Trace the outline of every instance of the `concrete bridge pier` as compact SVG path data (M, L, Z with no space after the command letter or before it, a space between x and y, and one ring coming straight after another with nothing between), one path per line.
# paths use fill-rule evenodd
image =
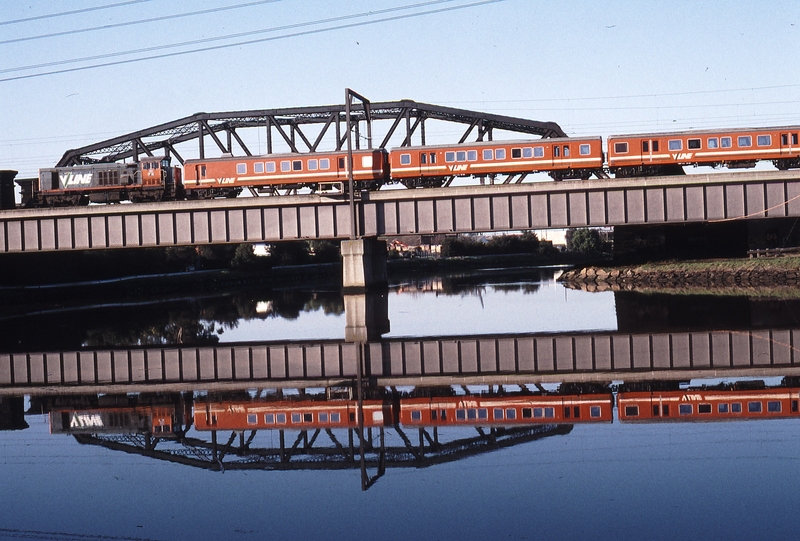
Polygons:
M343 263L343 288L346 294L353 293L362 293L368 289L387 285L387 247L386 242L375 238L364 238L355 240L346 240L341 242L341 252Z
M369 342L381 340L381 335L390 331L390 322L388 316L388 299L386 291L357 294L345 294L344 299L346 323L345 332L345 342Z

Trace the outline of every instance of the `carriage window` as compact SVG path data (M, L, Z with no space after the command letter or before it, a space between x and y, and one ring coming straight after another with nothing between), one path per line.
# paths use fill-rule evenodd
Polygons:
M237 173L239 175L243 175L247 173L247 167L246 163L238 163L236 167Z
M639 407L637 406L625 406L625 416L630 417L634 417L639 416Z
M588 144L581 144L579 147L579 154L582 155L589 155L591 152L590 145Z
M488 161L493 159L493 154L492 149L484 149L482 153L483 159Z
M420 154L420 164L423 165L427 164L427 154L423 152L421 153Z
M276 171L276 169L275 162L266 162L265 164L266 168L266 172L267 172L271 173Z
M712 413L712 408L711 404L699 404L698 407L698 413L703 414L708 414Z
M411 417L412 421L421 421L421 411L417 410L413 411L411 411Z
M758 135L757 138L757 145L760 146L769 146L772 144L771 141L771 135Z
M564 145L563 148L563 156L565 157L569 157L570 155L570 149L568 145Z
M338 168L341 169L345 169L345 158L343 157L339 157L338 160Z
M544 156L544 147L542 146L536 146L538 147L534 147L533 152L534 157L539 158L545 157Z
M564 409L563 413L563 417L566 419L570 418L570 415L571 411L569 406L565 406Z
M456 410L456 420L458 420L462 421L466 419L466 414L465 410L458 409L460 410Z
M301 421L301 414L299 413L292 413L291 416L291 422L294 423L300 423Z
M482 408L478 409L478 418L482 420L484 420L488 419L488 410L485 408Z
M768 412L773 413L777 413L781 412L781 402L777 401L768 401Z
M253 164L254 169L254 173L263 173L264 171L264 163L260 162L257 162Z
M600 417L601 415L601 410L600 406L591 406L590 409L590 417L595 418Z
M701 139L689 139L687 142L687 148L690 149L701 149Z
M318 160L316 159L310 159L307 164L308 165L308 169L313 171L318 169Z
M614 144L614 152L620 154L628 153L628 143L626 142L618 142Z
M295 171L302 171L302 161L300 160L295 160L293 161L292 162L292 170Z
M731 406L731 412L734 413L741 413L742 411L742 407L741 403L732 403Z
M504 417L504 410L501 408L495 408L493 411L493 418L497 420L502 420Z
M432 153L429 154L430 162L430 164L435 164L436 162L436 154L432 152Z
M649 141L642 141L642 152L649 152Z
M533 157L533 149L530 147L524 147L522 150L523 154L523 158L529 158Z
M466 161L466 151L457 151L456 154L456 160L459 161Z
M522 417L523 419L527 419L532 418L532 408L523 408L522 411Z
M516 419L516 410L514 409L506 409L506 418L511 420Z
M792 143L793 145L797 145L798 143L798 135L799 134L796 133L792 134Z
M761 402L755 401L748 403L748 412L753 413L760 413L762 410L762 406Z
M274 424L275 422L275 414L269 413L267 414L265 414L265 423L268 424Z
M788 134L781 134L781 144L785 146L786 145L788 145Z
M719 404L718 405L718 413L728 413L729 410L728 405L729 404L721 403Z
M455 152L451 151L449 151L445 153L445 161L448 162L454 162L455 160Z
M248 414L247 417L247 423L250 424L256 424L257 422L257 414Z
M512 147L511 154L512 159L516 159L521 158L522 154L521 148L513 148Z
M323 423L327 423L328 421L328 413L326 412L321 412L318 414L319 422Z
M558 145L554 145L553 148L553 157L560 157L560 148Z
M276 419L277 423L281 424L285 424L286 422L286 414L284 413L279 413L278 415L277 413Z
M366 156L362 156L361 162L361 166L364 168L372 168L373 164L373 159L372 155L368 155Z
M732 146L732 138L730 137L723 137L720 139L721 147L722 148L731 148Z
M682 140L669 140L668 143L668 149L671 151L678 151L682 150Z
M552 407L545 407L544 410L545 418L554 418L554 408Z
M411 155L409 154L401 154L400 157L400 161L401 165L410 165L411 163Z
M499 160L503 160L506 159L506 152L504 148L500 148L495 150L495 159Z
M692 405L690 404L680 404L679 407L679 414L682 415L688 415L692 414Z
M330 161L328 158L324 158L319 161L321 171L322 170L328 170L330 167Z
M287 172L291 170L291 165L290 161L281 161L280 164L282 173L283 172Z
M472 408L471 408L467 410L467 418L470 420L474 420L477 418L477 414L476 409Z
M539 407L535 407L537 408L533 408L533 417L535 418L539 418L543 417L543 408Z
M752 146L752 137L748 135L749 136L738 136L737 141L737 145L740 147L748 147Z
M339 423L340 421L340 413L336 412L334 412L330 414L330 419L331 423Z
M719 139L714 137L715 138L708 138L707 141L707 147L710 149L715 149L719 148Z
M662 407L662 415L665 416L669 416L670 414L669 406L668 404L664 404Z
M467 153L467 160L470 161L477 161L478 157L477 152L476 150L469 150Z

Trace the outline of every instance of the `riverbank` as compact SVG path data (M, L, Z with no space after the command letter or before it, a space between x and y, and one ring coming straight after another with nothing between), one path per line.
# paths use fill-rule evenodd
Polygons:
M748 292L759 295L800 297L800 257L782 257L777 258L690 261L686 262L660 262L633 266L613 267L591 266L565 272L558 279L568 287L588 291L627 290L698 294L718 294L725 291L734 291L739 295Z

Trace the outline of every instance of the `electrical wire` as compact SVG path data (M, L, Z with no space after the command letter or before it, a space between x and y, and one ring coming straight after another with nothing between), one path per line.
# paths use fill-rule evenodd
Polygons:
M131 0L123 2L115 3L69 11L55 13L31 17L5 21L0 21L0 26L45 19L71 15L114 8L123 6L151 1L152 0Z

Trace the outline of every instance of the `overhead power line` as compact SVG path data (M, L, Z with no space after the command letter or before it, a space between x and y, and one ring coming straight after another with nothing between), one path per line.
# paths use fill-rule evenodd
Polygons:
M401 20L442 13L484 5L502 2L507 0L482 0L476 2L419 12L392 16L353 23L339 25L238 42L147 56L136 58L31 74L2 78L0 82L4 82L79 71L185 55L253 44L364 26L386 22ZM211 42L262 33L272 32L339 21L416 8L429 5L455 1L453 0L437 0L433 1L333 18L220 37L192 41L175 44L94 56L35 65L25 66L0 70L0 73L28 70L127 55Z
M109 9L122 6L146 2L151 0L130 0L128 1L74 10L24 18L6 21L0 21L0 26L45 19L66 16L94 11Z
M261 0L247 3L208 9L197 11L163 16L146 19L137 20L85 28L74 29L65 31L11 39L0 41L0 45L41 39L109 29L144 24L213 13L278 2L282 0Z

